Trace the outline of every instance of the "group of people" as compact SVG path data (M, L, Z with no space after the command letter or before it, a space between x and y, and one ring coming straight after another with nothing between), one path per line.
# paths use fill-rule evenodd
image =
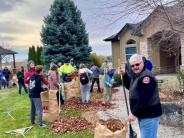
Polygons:
M7 66L6 66L1 70L0 71L0 89L3 88L7 88L11 87L12 83L13 76L13 72L9 70Z
M78 75L80 79L81 97L84 104L88 103L90 99L90 94L93 90L94 83L96 82L98 87L98 93L101 93L99 77L102 69L104 73L104 100L109 102L112 98L113 75L116 73L122 75L123 81L125 86L129 91L129 97L131 114L128 117L129 121L135 121L137 118L141 134L141 138L156 138L159 124L162 113L161 105L159 96L157 80L151 71L152 69L152 64L148 64L147 60L143 58L143 55L135 54L130 57L126 70L121 68L115 69L110 68L107 61L102 65L101 69L93 64L89 69L83 64L79 65ZM41 91L43 91L42 82L50 89L55 90L59 90L61 84L66 83L71 81L72 75L77 69L71 65L71 60L59 66L51 62L49 73L48 71L48 81L45 77L42 72L42 66L37 66L35 67L32 61L28 62L28 72L22 73L24 71L22 67L17 74L18 79L19 77L19 88L24 87L26 93L29 93L31 104L31 123L34 124L35 122L35 113L38 113L39 127L46 127L42 122L42 109L40 95ZM61 95L62 102L64 105L64 94ZM26 86L22 83L24 82L28 85L28 89L26 92ZM89 76L92 76L91 80Z
M82 102L85 104L88 104L90 99L90 93L93 92L93 88L96 81L98 93L101 93L100 83L100 79L99 77L101 73L103 74L104 72L104 102L110 102L110 101L112 98L112 89L111 91L113 80L113 75L107 60L105 62L101 68L100 68L94 64L90 65L92 66L88 68L82 62L79 66L79 70L77 71L75 66L74 65L73 67L74 63L72 58L71 60L63 64L62 66L58 67L58 73L61 77L60 79L62 83L65 83L71 81L72 77L72 75L76 70L78 73L78 75L80 79L80 86Z
M81 95L82 101L85 105L89 103L90 97L90 93L93 92L93 88L95 81L97 84L99 94L101 91L100 86L99 75L101 71L102 70L95 65L92 65L90 69L88 69L85 65L81 63L79 66L79 70L77 71L76 67L72 65L73 59L72 59L62 65L59 66L53 63L50 64L50 68L48 72L48 80L42 72L43 67L38 65L36 67L33 61L29 61L27 65L28 70L24 73L24 68L21 66L19 67L17 72L18 86L18 94L20 97L22 86L24 89L25 93L29 96L31 105L31 123L34 124L35 122L35 115L37 112L38 116L38 123L40 127L45 127L45 126L42 122L42 105L41 101L40 94L44 89L43 85L44 83L45 87L51 90L55 90L59 91L59 90L61 86L64 87L64 83L67 83L71 81L76 71L78 77L79 75ZM111 81L113 76L109 69L109 66L106 60L106 64L104 64L103 69L105 74L104 85L105 89L105 97L103 98L107 99L107 101L111 100L112 96L112 93L110 88L112 88L112 83ZM65 96L63 90L60 96L61 96L61 104L64 104ZM106 91L109 91L109 96L106 96L107 94L108 95ZM59 93L58 91L57 96L58 97L59 97ZM90 76L92 77L90 80ZM92 80L92 84L90 83Z

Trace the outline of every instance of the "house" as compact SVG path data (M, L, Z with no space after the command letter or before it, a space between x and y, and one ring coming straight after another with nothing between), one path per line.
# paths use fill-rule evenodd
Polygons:
M154 66L153 72L157 74L166 73L174 73L180 69L184 69L184 10L180 6L182 5L173 5L175 6L167 7L159 6L144 20L138 23L134 24L128 23L117 33L103 40L111 42L112 50L112 59L113 67L117 67L120 66L125 65L126 61L129 59L132 54L137 53L141 54L152 61Z

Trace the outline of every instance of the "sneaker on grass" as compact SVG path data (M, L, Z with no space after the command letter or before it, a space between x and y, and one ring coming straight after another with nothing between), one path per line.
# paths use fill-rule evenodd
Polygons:
M38 126L41 128L47 128L47 125L45 124L43 124Z

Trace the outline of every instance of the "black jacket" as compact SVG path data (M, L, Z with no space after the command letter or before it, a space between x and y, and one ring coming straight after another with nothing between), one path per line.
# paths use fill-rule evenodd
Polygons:
M30 81L30 85L29 96L32 98L40 98L40 94L43 90L42 85L42 80L40 75L36 74L35 74L31 76Z
M20 83L24 83L24 72L20 71L18 71L17 76L18 82Z
M145 69L140 74L136 75L134 73L134 76L130 79L127 74L123 76L124 82L125 85L128 90L129 88L129 93L130 107L132 114L136 116L136 117L140 119L147 118L152 118L160 116L162 113L161 105L158 91L158 87L156 79L149 70Z

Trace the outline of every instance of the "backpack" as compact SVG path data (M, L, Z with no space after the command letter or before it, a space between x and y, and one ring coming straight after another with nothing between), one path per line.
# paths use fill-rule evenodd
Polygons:
M89 83L89 79L87 73L82 73L80 76L80 81L82 85L87 85L85 84Z

